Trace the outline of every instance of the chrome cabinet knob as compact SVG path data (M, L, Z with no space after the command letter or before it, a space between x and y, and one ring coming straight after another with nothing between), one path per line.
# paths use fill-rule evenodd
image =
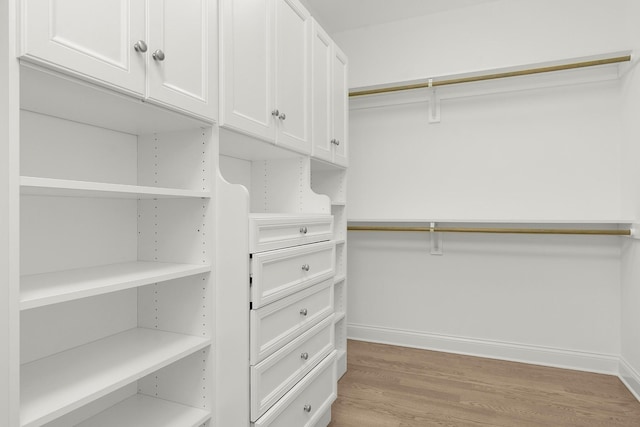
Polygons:
M300 228L300 233L303 234L307 234L308 230L309 229L305 226L301 227Z
M309 356L310 355L306 352L302 352L300 357L304 360L308 360Z
M330 142L333 144L337 146L340 145L340 141L334 138L334 140L333 138Z
M336 139L335 145L338 146L340 145L340 140L338 140Z
M307 316L308 312L306 308L302 308L304 309L301 309L299 313L301 314L299 315Z
M281 120L285 120L286 119L286 115L285 113L281 113L279 116L280 121Z
M165 59L165 55L163 51L159 49L155 51L154 51L152 55L153 59L157 61L162 61Z
M302 270L307 271L307 273L310 269L310 268L309 264L303 264L302 266Z
M134 45L134 50L138 52L144 53L147 52L148 48L147 44L142 40L138 40Z
M310 413L312 408L310 404L305 404L303 409L304 409L305 412Z
M278 109L274 109L276 110L272 110L271 114L273 115L271 116L277 117L281 114L280 113Z

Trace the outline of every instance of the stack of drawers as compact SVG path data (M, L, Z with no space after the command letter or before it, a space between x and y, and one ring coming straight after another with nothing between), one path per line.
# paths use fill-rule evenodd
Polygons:
M250 219L251 294L250 312L251 422L255 427L314 427L324 420L336 395L333 280L335 273L335 243L331 240L333 235L333 219L331 215L297 215L251 214Z

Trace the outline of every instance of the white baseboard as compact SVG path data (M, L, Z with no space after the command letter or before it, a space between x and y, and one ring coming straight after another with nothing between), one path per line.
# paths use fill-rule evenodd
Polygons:
M353 324L347 324L347 334L349 339L453 353L539 365L606 374L619 375L620 359L617 355L600 354L504 342L474 339L404 330ZM640 386L637 375L635 385Z
M640 374L634 369L628 363L623 357L620 357L619 373L619 377L625 385L638 401L640 401Z

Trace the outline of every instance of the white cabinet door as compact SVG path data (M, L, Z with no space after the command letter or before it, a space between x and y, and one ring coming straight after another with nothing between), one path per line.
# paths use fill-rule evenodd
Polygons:
M331 144L332 134L331 116L332 112L331 98L332 96L332 86L331 82L333 69L332 68L332 41L325 31L314 20L313 25L312 44L312 155L317 158L329 161L333 161L333 144Z
M155 0L148 3L149 40L148 45L148 98L158 103L173 106L215 120L217 101L215 96L217 63L217 39L216 35L217 21L217 2L209 0Z
M136 94L144 95L145 85L145 71L146 53L135 51L134 46L139 40L145 43L145 0L22 0L23 32L21 54L25 58L57 68L65 72L79 75L102 84L114 85Z
M344 166L348 166L348 80L347 59L343 52L334 45L333 66L333 115L333 134L332 138L334 141L334 163Z
M310 145L311 94L310 75L310 50L311 18L307 10L296 0L275 0L275 66L276 88L275 107L279 113L277 121L277 144L287 146L298 151L309 154L311 152Z
M271 113L274 109L272 89L274 85L272 60L273 32L272 20L274 19L271 4L273 0L260 0L244 1L222 0L222 16L220 20L220 33L223 39L221 44L222 54L220 95L222 102L220 113L220 125L258 136L271 141L275 141L275 120Z

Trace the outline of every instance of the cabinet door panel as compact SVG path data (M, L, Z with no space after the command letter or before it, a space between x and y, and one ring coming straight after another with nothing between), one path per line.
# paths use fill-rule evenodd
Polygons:
M331 126L331 104L332 88L331 84L332 72L332 41L323 29L314 21L313 23L312 48L312 155L317 158L329 161L332 161Z
M21 52L24 58L48 65L69 73L78 74L103 84L114 85L137 94L143 94L145 86L144 81L146 54L133 50L136 41L145 39L144 0L26 0L22 2L24 27Z
M276 0L275 6L276 50L276 97L275 104L281 115L278 121L278 130L277 143L297 150L307 154L310 153L310 46L311 19L309 14L297 0Z
M271 60L273 35L272 28L271 0L236 1L232 0L222 0L221 34L223 38L221 45L222 54L220 94L223 104L220 114L220 125L229 127L261 137L271 141L275 141L275 121L270 112L275 108L272 104L273 73Z
M148 5L149 27L149 65L148 69L149 99L174 106L207 118L214 119L217 102L214 89L217 82L212 71L216 70L217 42L216 33L217 17L216 0L154 0ZM164 60L154 59L153 52L160 50L166 55Z
M347 58L334 44L333 71L333 137L340 143L334 147L334 163L344 166L348 164L348 85L347 74Z

